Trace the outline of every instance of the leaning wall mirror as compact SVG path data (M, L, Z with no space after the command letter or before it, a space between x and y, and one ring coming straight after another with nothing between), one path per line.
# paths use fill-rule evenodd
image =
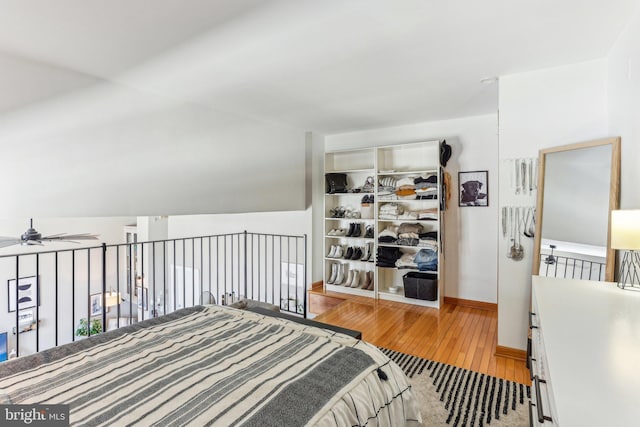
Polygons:
M615 252L610 246L610 211L618 208L620 171L620 138L615 137L540 150L537 204L537 219L532 273L536 275L593 280L614 281Z

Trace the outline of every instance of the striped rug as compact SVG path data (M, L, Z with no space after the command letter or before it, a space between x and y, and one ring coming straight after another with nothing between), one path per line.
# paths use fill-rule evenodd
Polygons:
M385 354L400 366L409 378L419 403L425 426L461 426L528 426L528 406L531 390L529 386L468 370L387 349L380 348Z

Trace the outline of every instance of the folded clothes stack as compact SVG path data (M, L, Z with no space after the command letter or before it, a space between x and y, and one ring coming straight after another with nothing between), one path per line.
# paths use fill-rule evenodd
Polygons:
M400 258L396 261L395 266L398 268L417 268L417 264L415 262L415 255L411 253L403 253Z
M438 190L437 185L437 175L430 175L428 176L422 176L414 179L415 191L416 195L416 199L436 199Z
M416 255L414 261L420 271L437 271L438 267L438 258L437 245L434 249L432 247L420 249Z
M423 227L421 224L413 223L402 223L398 228L398 238L396 244L403 246L417 246L419 242L419 234L423 231Z
M433 231L429 231L431 232L421 233L419 235L419 241L418 246L424 247L428 247L437 250L438 245L437 240L437 232Z
M398 238L398 226L388 226L381 232L380 233L378 237L378 242L381 243L395 243Z
M379 199L388 199L392 198L395 199L396 179L393 177L383 177L379 179L378 192Z
M400 237L396 240L396 244L400 246L418 246L420 241L418 238L404 237Z
M405 177L397 181L396 185L396 189L395 193L398 199L416 199L416 187L414 183L414 178Z
M422 209L418 211L416 211L418 221L419 220L438 220L438 209L436 208L430 208L428 209Z
M404 209L396 203L387 203L381 205L379 211L379 219L395 220L404 213Z
M394 268L397 260L401 257L402 253L399 248L395 247L378 247L377 254L377 266L380 267Z

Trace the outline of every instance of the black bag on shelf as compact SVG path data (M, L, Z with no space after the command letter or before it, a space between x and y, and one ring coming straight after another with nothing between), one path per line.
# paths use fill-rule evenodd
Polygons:
M326 185L326 192L330 194L337 193L347 193L347 175L343 173L325 173Z
M410 272L403 276L403 281L405 297L410 298L432 301L436 301L438 297L437 282L438 284L437 274L432 273Z

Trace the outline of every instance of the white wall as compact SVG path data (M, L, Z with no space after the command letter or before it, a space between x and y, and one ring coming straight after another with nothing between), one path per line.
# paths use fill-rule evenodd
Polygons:
M0 181L12 184L0 186L0 217L119 216L247 212L297 210L305 208L305 134L303 130L167 98L108 82L102 82L0 115L0 139L3 145L0 160ZM60 69L59 73L69 77L64 87L88 85L86 76ZM51 67L28 61L31 69L43 68L43 73L50 71Z
M497 254L497 193L498 189L497 180L497 115L486 115L458 119L401 126L331 135L326 136L325 147L327 151L334 150L386 145L437 139L446 139L453 149L453 154L445 169L452 175L452 194L445 220L445 296L494 303L496 302L497 272L496 258ZM489 208L459 208L457 192L457 172L471 170L489 170ZM323 206L320 198L314 209L314 217L323 217ZM325 191L322 185L314 190L321 194ZM322 257L322 251L314 253L316 258Z
M169 216L168 239L240 232L246 231L250 232L274 234L300 235L309 233L311 221L311 208L303 211L249 213L206 215Z
M539 149L608 136L606 83L607 63L602 59L567 66L500 77L499 104L499 159L526 157L537 157ZM526 259L518 262L506 258L506 244L501 244L499 248L498 330L498 345L518 349L526 349L528 313L530 302L533 239L523 241ZM535 205L535 198L531 196L516 196L510 191L509 178L504 162L501 162L500 191L500 205Z
M640 205L640 192L637 187L640 182L640 36L640 9L638 9L610 51L607 59L608 63L608 78L609 134L622 136L621 187L621 209L638 209Z

